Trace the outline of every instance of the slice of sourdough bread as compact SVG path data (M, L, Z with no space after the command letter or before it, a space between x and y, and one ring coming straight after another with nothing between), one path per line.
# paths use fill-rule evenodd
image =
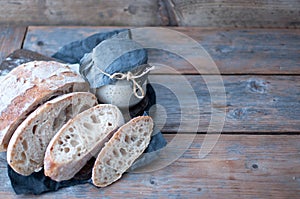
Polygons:
M100 187L105 187L118 180L122 175L144 151L148 145L150 141L151 136L153 129L153 122L150 116L141 116L133 119L121 127L105 145L99 154L94 165L92 173L92 180L94 185Z
M50 142L46 150L44 162L44 171L45 175L56 181L69 180L86 164L88 160L97 155L103 146L113 134L117 128L124 124L124 119L122 114L116 106L108 104L100 104L77 115L63 126Z
M49 101L42 105L28 116L15 131L9 143L7 150L7 160L9 165L18 173L26 176L32 174L33 172L41 169L43 165L45 152L49 143L52 138L66 122L85 110L97 105L97 97L91 93L85 92L76 92L74 93L66 94Z
M0 85L0 151L6 151L10 138L16 129L26 117L40 105L52 98L66 93L77 92L84 92L89 91L89 86L81 76L71 71L71 70L67 65L52 61L47 62L45 61L36 61L23 64L14 69L1 80Z

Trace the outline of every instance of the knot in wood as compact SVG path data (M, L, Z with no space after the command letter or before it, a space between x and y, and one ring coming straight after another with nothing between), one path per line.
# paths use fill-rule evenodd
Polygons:
M245 117L246 119L247 113L247 108L237 108L235 109L234 109L230 111L229 110L228 117L229 117L233 119L240 120L244 119Z
M263 80L257 79L249 79L247 83L247 87L249 91L254 93L258 93L262 94L267 92L267 82Z

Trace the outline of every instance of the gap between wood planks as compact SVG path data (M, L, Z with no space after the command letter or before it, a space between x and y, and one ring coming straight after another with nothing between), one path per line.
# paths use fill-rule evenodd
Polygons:
M26 36L28 32L28 26L26 26L24 36L22 39L20 50L21 48L22 50L26 39Z

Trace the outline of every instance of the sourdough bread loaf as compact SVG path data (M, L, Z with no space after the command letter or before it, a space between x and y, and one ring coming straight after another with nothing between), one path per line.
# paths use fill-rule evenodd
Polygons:
M54 180L59 181L71 179L87 162L88 160L97 155L103 146L108 140L117 128L124 124L124 119L121 112L116 106L108 104L100 104L81 113L76 116L71 120L68 121L51 140L46 150L44 162L44 174Z
M105 145L100 152L97 158L93 168L92 175L92 180L94 185L100 187L105 187L118 180L122 175L144 151L148 145L150 141L151 136L153 129L153 122L150 116L141 116L133 119L121 127L119 129Z
M50 99L66 93L85 91L89 91L89 86L81 76L71 71L71 70L67 65L52 61L47 62L45 61L35 61L23 64L14 69L3 78L1 79L0 86L0 151L6 151L10 138L16 129L27 116L39 106Z
M55 135L64 124L78 114L98 104L96 96L91 93L85 92L73 92L75 93L66 94L49 101L39 107L27 117L15 131L9 143L7 150L7 160L9 165L18 173L26 176L31 174L35 171L39 171L43 165L45 152L48 145L53 136Z

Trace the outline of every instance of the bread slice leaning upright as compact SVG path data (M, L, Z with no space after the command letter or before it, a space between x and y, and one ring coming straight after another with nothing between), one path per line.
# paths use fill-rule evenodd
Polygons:
M41 169L43 165L45 152L49 143L52 138L66 122L78 114L98 104L96 96L94 94L86 92L76 92L74 93L66 94L53 99L42 105L28 116L17 129L10 140L7 150L7 160L9 165L18 173L26 176L32 174L33 172Z
M80 75L73 72L67 65L52 61L35 61L23 64L14 69L3 78L1 78L0 87L0 151L6 151L10 139L14 132L26 117L40 105L52 98L64 94L74 92L85 92L89 91L89 86Z
M124 124L124 119L122 113L116 106L109 104L100 104L81 113L65 124L50 142L46 150L44 162L44 171L45 175L56 181L69 180L86 164L88 160L97 155L103 146L113 134L117 128Z
M150 141L153 128L153 120L148 116L141 116L132 119L127 123L121 127L105 145L99 154L94 165L92 173L92 180L94 185L100 187L104 187L109 185L118 180L122 175L144 151L148 145Z

